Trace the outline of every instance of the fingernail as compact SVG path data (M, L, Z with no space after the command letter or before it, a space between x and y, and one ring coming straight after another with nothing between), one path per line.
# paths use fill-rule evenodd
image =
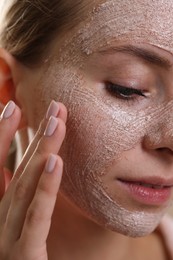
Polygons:
M45 168L45 172L50 173L54 171L56 165L57 159L56 155L52 154L51 153L46 163Z
M53 135L58 125L58 119L52 116L51 116L48 122L46 129L44 133L45 136L49 136L48 137Z
M56 117L57 116L59 111L59 107L58 103L53 100L52 101L50 104L46 114L46 119L49 119L51 115L52 116Z
M2 113L1 117L5 119L7 119L12 116L13 113L16 107L15 103L13 101L9 101L7 105L5 107Z

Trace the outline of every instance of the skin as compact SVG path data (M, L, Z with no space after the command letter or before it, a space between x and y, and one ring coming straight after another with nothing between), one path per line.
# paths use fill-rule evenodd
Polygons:
M162 87L158 88L164 80L158 76L160 68L148 63L144 64L143 60L126 53L117 53L103 56L98 53L103 48L96 42L101 42L104 47L107 33L99 18L103 11L103 4L94 14L92 18L96 18L98 25L93 26L94 19L88 18L86 24L77 29L72 40L66 39L66 46L58 53L57 41L47 65L43 69L45 77L41 78L39 83L40 89L34 90L39 92L39 99L46 104L48 96L62 101L69 108L69 123L66 139L60 153L65 162L64 176L62 184L62 191L65 196L82 209L85 215L104 226L108 227L112 230L133 236L140 236L148 234L156 228L168 204L154 211L149 208L145 211L141 210L139 205L134 204L121 189L112 179L124 176L135 178L141 172L140 176L147 177L138 166L133 166L134 174L127 174L131 166L126 163L124 168L124 158L130 158L129 162L136 158L151 161L148 171L148 176L158 175L164 178L165 170L156 158L157 170L153 167L154 161L145 156L141 146L158 149L163 147L165 152L172 149L171 141L173 136L171 115L172 107L172 101L167 99L168 94L162 94ZM138 97L140 105L134 102L129 105L119 98L111 99L105 89L105 80L122 85L137 87L145 90L147 98ZM160 53L160 44L157 44L159 37L159 32L153 40L148 31L149 44L136 44L136 46ZM129 38L141 38L141 43L145 39L149 24L147 24L144 33L137 36L133 33L123 36L123 41L131 45ZM42 116L39 101L36 100L33 110L37 115L30 120L32 128L38 128L35 125L36 119ZM115 22L111 20L112 30L108 31L111 44L107 44L107 48L111 46L122 46L121 37L118 43L113 43ZM92 29L102 28L103 33L90 38L86 37ZM108 16L112 2L107 2L104 9L106 25L109 21ZM86 40L90 55L87 57L82 39ZM51 79L52 87L46 88ZM70 148L76 146L76 153ZM171 178L171 165L168 170ZM88 140L88 133L93 137ZM158 47L151 46L150 37L152 43ZM77 49L72 47L76 45L80 47ZM141 165L140 161L133 164ZM128 133L123 130L128 128ZM171 144L166 144L168 139ZM161 152L157 152L160 158ZM117 167L117 159L120 170ZM168 119L165 125L165 118Z
M103 1L102 4L98 5L93 12L85 25L81 28L79 33L79 37L82 42L82 50L86 53L91 53L99 47L110 44L113 38L116 40L128 41L133 39L133 42L146 42L164 49L170 52L173 52L173 47L171 39L173 35L172 28L172 23L173 19L171 14L171 10L173 6L172 1L166 0L163 6L162 0L157 1L157 0L150 1L146 0L141 3L139 0L131 1L119 0L117 1ZM100 42L99 35L103 31L104 36ZM153 17L153 11L157 10L157 11ZM78 39L78 41L81 46L81 42ZM114 28L116 30L111 30ZM103 18L104 24L102 21ZM91 37L94 36L95 38Z
M19 132L18 149L22 155L26 148L34 137L33 146L29 149L23 162L19 167L21 159L18 153L16 165L16 177L12 183L4 200L6 205L13 190L18 194L14 187L16 182L23 181L29 187L33 187L31 194L26 204L34 208L35 205L41 205L41 210L53 200L49 193L53 186L54 203L49 212L49 220L54 207L51 227L47 224L47 231L43 236L48 245L48 254L50 259L68 259L70 253L70 259L116 259L130 257L134 259L146 259L157 256L157 259L166 259L166 253L156 233L150 234L157 226L169 203L159 206L147 207L135 201L126 194L118 184L117 178L128 176L134 178L139 175L145 177L148 173L152 176L172 176L173 128L172 129L173 120L171 116L173 108L173 92L171 84L173 68L166 69L131 54L121 52L101 54L99 52L104 47L121 46L125 43L149 50L169 60L172 65L173 58L172 54L162 40L162 49L158 39L159 35L152 41L146 24L145 35L149 41L144 43L143 35L138 37L132 32L118 41L114 39L115 23L111 25L109 34L111 44L106 44L104 26L100 34L92 36L87 42L89 51L82 45L81 39L85 39L86 33L86 28L92 28L92 20L90 16L85 23L76 28L75 32L66 34L65 38L55 40L51 43L49 55L42 66L34 69L25 67L7 56L3 55L13 71L13 81L16 88L15 97L22 110L22 128ZM66 108L60 103L60 124L54 135L48 139L36 132L49 104L52 99L63 102L68 110L67 134L62 147L61 144L65 136ZM64 161L64 173L59 194L55 204L55 195L58 190L60 179L56 180L53 174L49 181L48 177L40 177L49 152L61 155ZM141 88L146 96L133 95L137 99L125 100L108 92L105 85L105 81L136 88ZM41 189L42 178L45 186L48 181L46 193L47 203L43 203L44 194L38 195ZM13 136L19 123L19 108L16 108L16 124L9 134ZM43 158L39 161L37 153L34 149L41 138L42 140L38 146ZM18 248L25 242L26 244L28 233L18 241ZM142 253L147 251L152 242L154 250L149 256ZM37 223L38 215L35 219L27 222L32 226L31 235L35 227L32 223ZM102 27L98 9L93 15ZM35 198L35 204L31 201L39 179L40 180ZM33 253L41 255L41 243ZM135 240L123 235L138 236L146 236ZM33 158L25 170L21 171L30 157ZM4 122L1 120L1 129L4 129L4 123L10 124L10 120ZM48 121L44 120L41 127L42 131ZM31 170L31 174L28 184L26 177ZM147 167L144 172L143 164L147 160ZM8 150L10 141L4 141ZM108 13L105 12L105 22L107 22ZM62 172L62 166L54 170ZM31 245L37 244L37 240L33 240ZM73 49L74 43L79 47ZM37 168L39 173L34 177ZM55 186L53 184L54 180L58 181ZM78 238L74 239L77 230ZM7 221L6 227L11 223ZM40 224L40 230L44 231ZM22 256L26 256L26 250ZM45 259L47 254L44 250ZM97 43L102 42L103 46ZM123 130L128 128L128 132ZM117 248L115 253L115 243ZM11 208L15 205L14 201ZM64 40L66 44L64 48Z

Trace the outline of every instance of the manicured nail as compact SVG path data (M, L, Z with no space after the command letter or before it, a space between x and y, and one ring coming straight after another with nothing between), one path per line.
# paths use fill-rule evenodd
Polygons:
M1 117L5 119L7 119L12 116L13 113L16 107L15 103L13 101L9 101L7 105L5 107L2 113Z
M58 119L56 117L52 116L51 116L48 122L46 129L44 133L45 136L49 136L48 137L53 135L58 125Z
M50 104L46 114L46 119L48 119L52 116L56 117L58 115L59 109L59 104L53 100L52 101Z
M57 159L56 155L52 154L51 153L46 163L45 168L45 172L50 173L54 171L56 165Z

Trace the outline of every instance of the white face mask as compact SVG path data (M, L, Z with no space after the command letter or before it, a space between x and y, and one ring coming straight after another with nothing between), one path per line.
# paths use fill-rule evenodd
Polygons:
M132 174L132 172L138 172L139 176L146 173L143 166L144 160L137 161L137 169L135 165L128 166L128 160L125 159L141 141L145 134L151 133L157 142L160 137L156 136L157 129L155 125L160 114L164 114L163 118L170 117L170 113L173 109L173 103L171 100L169 104L161 104L156 107L152 107L140 113L130 111L122 105L113 105L109 98L107 102L94 91L92 84L85 77L85 62L82 54L91 54L99 48L103 47L112 43L120 42L147 43L168 50L173 54L173 15L170 13L173 8L173 1L165 1L164 4L161 0L145 1L129 0L131 1L122 0L116 1L107 1L90 13L88 18L67 42L61 51L61 59L57 53L58 59L51 62L50 66L43 78L43 86L39 87L42 92L42 100L47 100L47 98L59 100L67 106L69 113L69 120L67 126L67 136L61 151L62 158L64 159L64 175L61 190L70 201L78 206L84 214L105 227L118 232L132 236L142 236L148 234L153 231L158 224L165 211L165 207L160 210L142 210L141 207L133 206L129 201L121 192L116 184L115 187L116 192L111 193L114 188L114 179L118 176ZM169 133L170 137L173 136L172 129ZM108 175L108 181L104 176Z

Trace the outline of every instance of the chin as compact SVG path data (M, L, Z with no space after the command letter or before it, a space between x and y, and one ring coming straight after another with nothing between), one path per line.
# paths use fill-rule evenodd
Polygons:
M97 219L97 223L98 223L105 228L115 232L117 232L127 236L134 237L141 237L146 236L153 232L156 229L160 222L167 209L166 208L158 209L153 209L148 210L147 207L143 208L144 207L136 208L138 207L132 208L127 208L116 201L111 199L102 189L98 192L94 192L95 197L89 201L90 213L92 209L92 212L93 219Z
M90 195L86 198L82 197L73 190L73 193L70 192L69 185L68 187L65 185L62 190L61 190L71 206L80 212L82 216L103 228L126 236L133 237L143 237L148 235L156 229L160 222L164 214L163 210L150 212L147 212L147 210L131 210L124 207L120 205L116 202L114 200L110 199L108 195L101 190L94 190L94 187L90 193L87 189L85 193Z
M149 213L138 211L132 212L134 211L126 211L128 210L121 208L117 213L117 207L115 211L112 207L111 211L108 210L104 211L93 211L93 207L88 216L92 221L96 223L101 227L107 230L111 231L127 236L135 238L136 237L142 237L146 236L150 234L156 229L160 222L164 214L163 213L157 214L153 213Z
M122 235L134 238L140 237L144 237L147 236L153 232L157 227L159 223L156 224L151 226L143 226L143 228L142 229L141 225L129 225L129 222L128 225L124 222L124 226L123 224L119 225L115 224L116 225L110 225L108 222L108 224L104 226L104 228L110 231L118 233Z

